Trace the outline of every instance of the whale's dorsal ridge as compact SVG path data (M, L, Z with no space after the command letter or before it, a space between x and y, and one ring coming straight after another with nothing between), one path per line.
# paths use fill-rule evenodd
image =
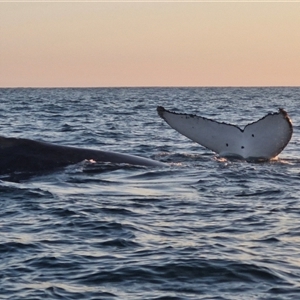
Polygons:
M166 166L165 163L142 157L115 152L80 148L68 146L64 146L50 143L21 138L8 137L0 136L0 175L18 173L35 173L53 170L59 168L78 163L85 160L93 160L98 162L120 164L127 164L140 166L161 167Z
M203 146L217 153L222 156L234 156L246 159L270 159L275 157L286 147L292 136L293 130L292 123L287 113L284 109L280 108L278 112L268 114L259 120L247 125L242 129L236 125L220 122L196 115L178 113L167 110L163 106L158 106L157 111L160 117L166 121L170 126L180 133Z

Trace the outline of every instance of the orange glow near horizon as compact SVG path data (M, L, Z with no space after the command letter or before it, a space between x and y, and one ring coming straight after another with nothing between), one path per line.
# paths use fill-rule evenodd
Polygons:
M127 86L300 86L300 3L204 3L165 3L161 2L145 3L141 2L123 3L80 2L76 3L22 3L0 3L0 87L104 87Z

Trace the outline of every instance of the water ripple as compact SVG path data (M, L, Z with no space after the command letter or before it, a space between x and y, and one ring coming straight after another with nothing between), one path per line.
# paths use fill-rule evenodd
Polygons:
M299 139L300 117L298 101L300 88L116 88L112 89L0 89L0 109L2 134L6 136L26 137L64 144L140 155L170 163L167 168L152 168L84 162L45 174L17 174L2 176L0 183L0 256L0 298L7 299L192 299L297 299L300 293L299 250L300 236ZM275 107L284 107L293 117L294 138L276 161L264 163L252 163L222 159L209 151L189 141L164 124L156 114L157 104L182 112L194 113L224 121L244 125L264 115Z

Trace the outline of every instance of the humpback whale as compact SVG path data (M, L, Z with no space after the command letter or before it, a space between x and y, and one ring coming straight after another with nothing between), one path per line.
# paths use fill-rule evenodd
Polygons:
M133 165L158 167L167 166L164 163L141 157L113 152L79 148L68 146L64 146L21 138L12 138L0 136L0 175L12 173L33 173L52 170L69 165L78 163L85 160L93 160L99 162L124 163Z
M286 111L282 109L275 113L269 113L258 121L248 124L242 130L239 126L219 122L199 116L188 114L183 114L172 112L159 105L157 108L158 115L163 119L174 129L186 137L223 157L233 157L253 161L264 161L277 157L280 152L284 149L291 139L293 131L292 123Z

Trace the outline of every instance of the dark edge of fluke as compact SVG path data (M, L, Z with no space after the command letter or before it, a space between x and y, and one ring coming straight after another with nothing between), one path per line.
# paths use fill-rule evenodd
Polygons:
M160 106L157 106L157 112L159 116L163 119L164 119L163 113L166 111L164 107Z
M258 122L262 120L270 115L277 115L282 114L286 120L287 120L290 127L292 134L293 132L293 127L291 119L290 119L288 114L283 108L279 108L278 111L278 112L269 113L267 114L263 117L258 120L248 124L244 126L244 128L242 129L238 126L237 125L224 122L221 122L208 118L193 114L179 113L172 111L168 110L161 106L157 106L157 112L160 117L165 120L164 116L164 112L166 112L178 115L193 117L201 118L207 120L211 121L216 123L229 125L238 128L243 133L246 127L250 125Z

